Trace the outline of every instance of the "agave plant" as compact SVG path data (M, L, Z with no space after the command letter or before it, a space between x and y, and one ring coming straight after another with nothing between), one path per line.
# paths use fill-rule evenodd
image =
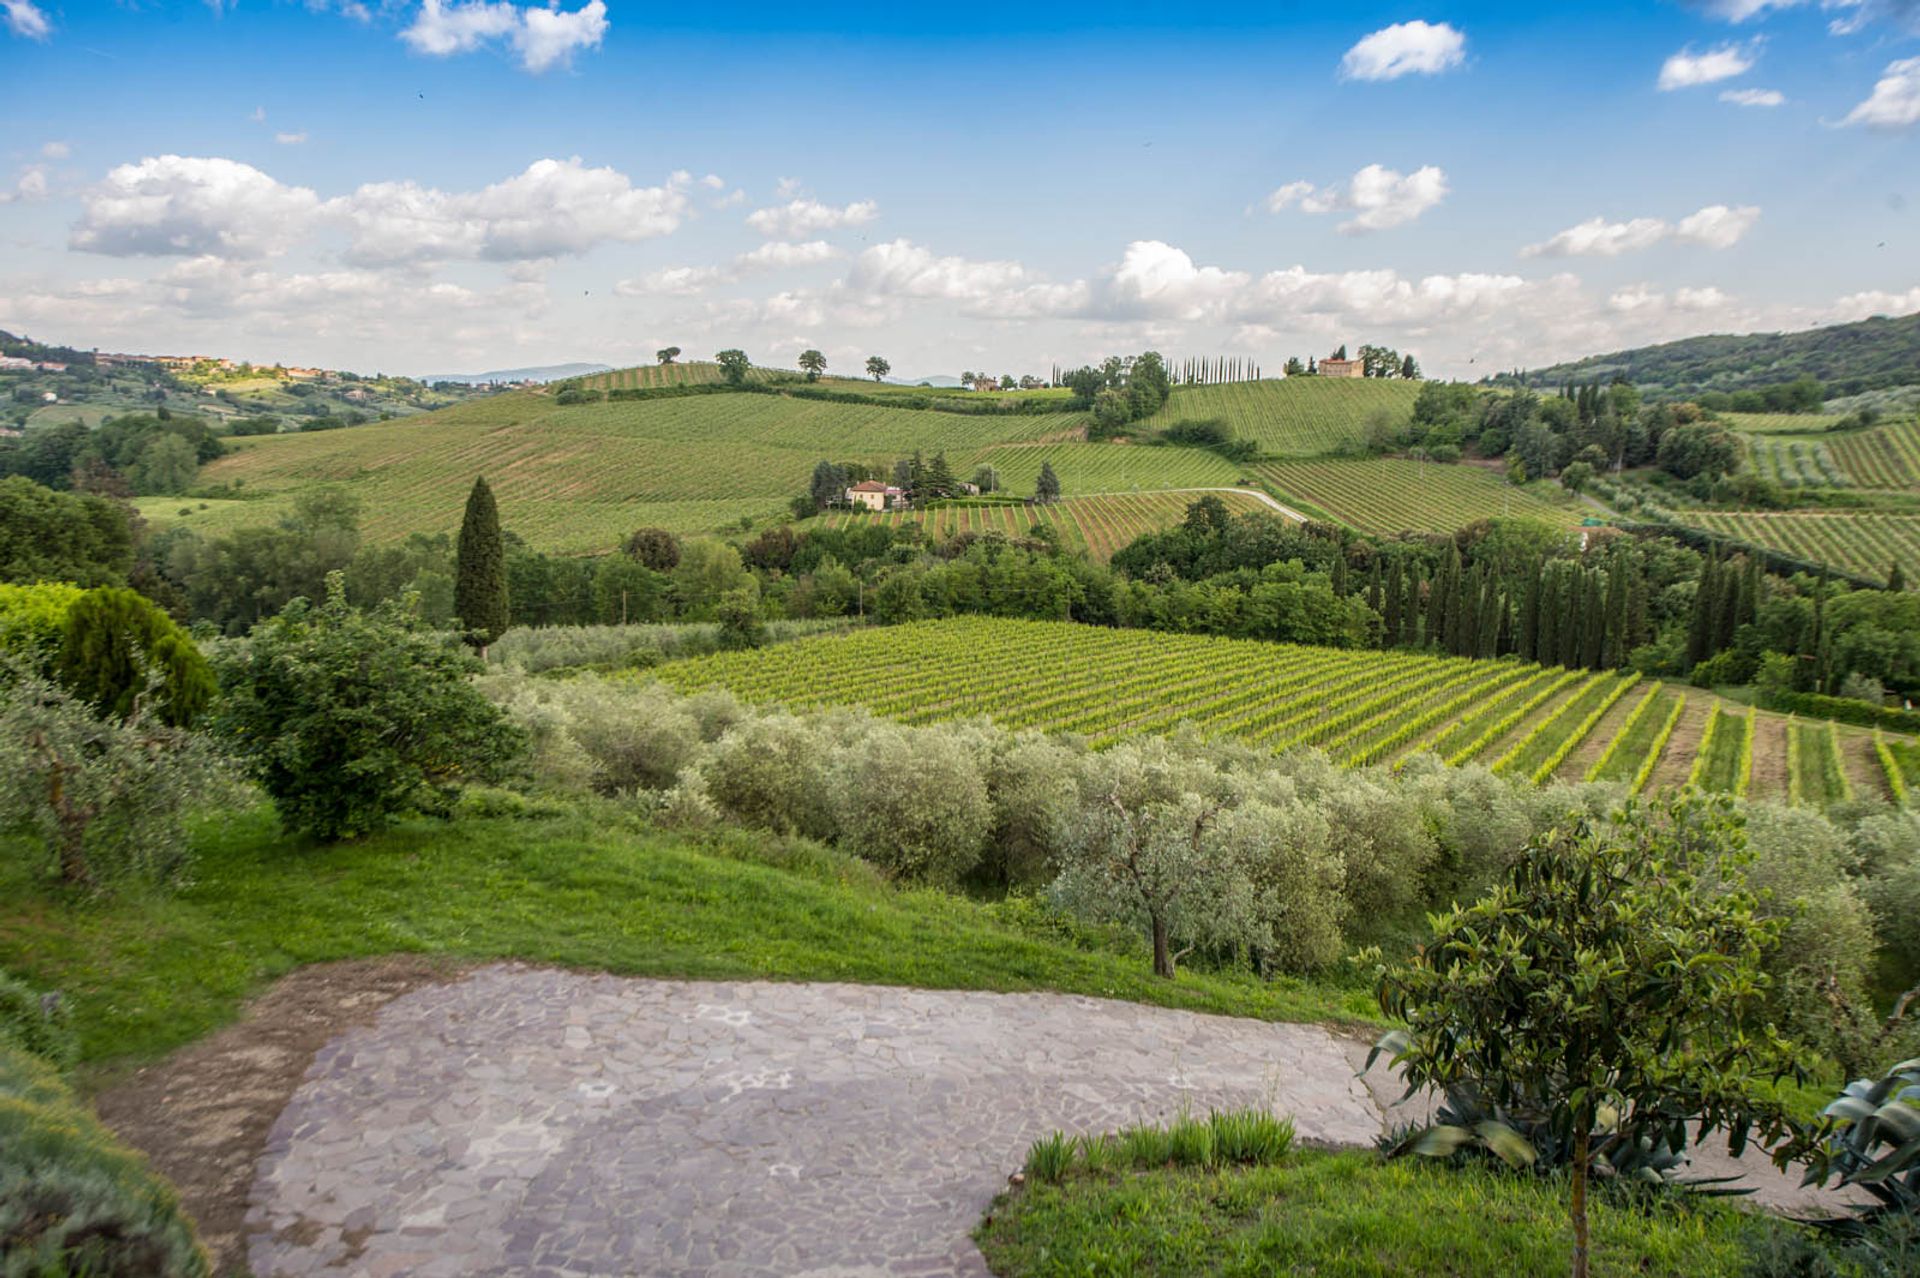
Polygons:
M1894 1064L1879 1080L1858 1079L1848 1084L1843 1094L1821 1111L1830 1124L1827 1136L1808 1156L1804 1184L1824 1183L1837 1171L1840 1186L1858 1186L1878 1201L1860 1214L1869 1221L1893 1213L1920 1219L1920 1107L1920 1057Z

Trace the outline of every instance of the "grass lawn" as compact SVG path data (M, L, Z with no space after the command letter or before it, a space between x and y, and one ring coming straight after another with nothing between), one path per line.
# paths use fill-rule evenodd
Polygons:
M192 884L173 893L130 892L98 902L72 898L38 878L39 847L0 839L0 967L71 997L88 1063L141 1060L166 1052L226 1022L261 984L303 963L401 952L541 962L652 976L849 981L964 989L1049 989L1281 1020L1364 1019L1376 1013L1363 988L1185 972L1173 983L1155 979L1145 954L1105 938L1073 936L1028 902L986 904L949 893L892 888L861 863L815 847L735 831L702 841L629 827L608 810L588 809L543 819L463 818L451 823L417 821L357 843L325 847L285 836L264 808L232 814L201 831Z
M1563 1182L1410 1159L1386 1162L1373 1153L1299 1150L1277 1166L1099 1175L1077 1171L1056 1185L1034 1181L998 1201L976 1236L995 1273L1007 1278L1058 1276L1311 1274L1324 1278L1400 1275L1523 1276L1567 1274L1572 1250ZM1755 1237L1789 1228L1720 1204L1668 1196L1638 1207L1602 1192L1590 1208L1593 1274L1706 1278L1743 1273Z

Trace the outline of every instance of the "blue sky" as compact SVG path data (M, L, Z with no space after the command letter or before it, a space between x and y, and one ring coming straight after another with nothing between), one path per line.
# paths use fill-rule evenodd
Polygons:
M423 373L582 359L628 364L671 342L699 356L729 345L786 366L808 345L849 371L877 351L901 373L1029 372L1150 345L1173 355L1240 354L1266 363L1370 340L1417 352L1431 372L1463 376L1704 331L1768 330L1920 309L1920 0L1725 0L1642 4L1160 5L747 5L666 13L618 0L0 2L0 326L64 343Z

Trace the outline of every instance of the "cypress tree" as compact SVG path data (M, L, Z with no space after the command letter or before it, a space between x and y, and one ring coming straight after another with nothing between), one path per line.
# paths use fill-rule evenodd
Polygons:
M1044 461L1036 483L1036 497L1041 504L1051 504L1059 500L1061 493L1060 483L1049 461Z
M1403 646L1415 646L1420 640L1419 628L1420 622L1420 597L1421 579L1417 568L1410 566L1405 574L1399 643Z
M1747 579L1729 564L1723 575L1717 613L1715 617L1711 655L1732 647L1735 630L1744 607L1743 596L1747 588Z
M1712 638L1714 622L1718 612L1718 587L1719 571L1717 559L1708 559L1703 565L1690 622L1686 658L1689 669L1707 658Z
M1548 565L1542 576L1539 596L1534 650L1529 659L1541 665L1557 664L1560 611L1559 589L1560 573L1557 565Z
M1581 661L1589 669L1600 669L1604 655L1606 623L1606 611L1600 573L1589 570L1585 594L1583 642Z
M1894 560L1888 573L1886 590L1897 593L1905 589L1904 573L1898 560Z
M1369 583L1366 598L1367 605L1376 613L1381 613L1383 604L1383 586L1382 569L1377 556L1373 562L1369 578Z
M1348 566L1344 546L1336 551L1332 567L1331 580L1331 588L1336 596L1343 599L1347 596L1349 587L1348 578Z
M1626 556L1622 553L1615 553L1609 568L1605 616L1605 631L1603 644L1602 663L1605 668L1617 669L1625 665L1627 618L1627 598L1628 590Z
M477 478L468 498L458 539L454 598L455 612L468 635L468 642L483 649L507 629L509 622L509 601L504 543L495 500L483 477Z
M1543 566L1535 561L1526 579L1520 610L1517 652L1523 661L1531 662L1537 659Z
M1384 641L1387 646L1398 646L1404 642L1404 589L1402 565L1400 559L1396 557L1390 564L1387 570L1384 601Z
M1586 571L1576 566L1569 573L1563 591L1563 612L1560 629L1560 647L1558 664L1570 670L1581 665L1581 652L1584 633L1584 619L1586 596L1585 584Z
M1765 578L1758 560L1750 557L1747 564L1746 583L1742 598L1742 607L1739 619L1739 624L1751 624L1757 621L1759 609L1765 593Z
M1632 557L1629 571L1627 613L1623 650L1630 657L1633 650L1649 641L1647 610L1647 586L1644 561L1637 554Z

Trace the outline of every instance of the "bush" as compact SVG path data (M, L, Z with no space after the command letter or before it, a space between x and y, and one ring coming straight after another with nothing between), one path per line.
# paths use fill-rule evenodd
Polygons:
M718 741L700 768L701 788L721 812L735 820L787 834L799 834L827 841L834 833L828 798L828 761L832 748L829 736L809 721L786 714L777 713L745 721Z
M185 823L191 811L232 795L228 771L204 737L151 721L139 710L125 720L99 715L64 689L33 673L0 690L0 828L37 837L47 852L47 869L69 884L100 891L125 880L168 881L182 873L190 856Z
M68 1003L56 993L43 993L0 971L0 1050L12 1047L35 1055L64 1070L70 1068L78 1060L78 1040L72 1028Z
M189 635L147 599L130 589L103 588L88 592L73 602L65 618L62 645L54 664L55 676L63 685L104 713L127 719L142 699L151 696L160 719L173 726L188 726L206 710L217 690L212 670Z
M978 865L993 816L982 771L964 744L943 733L919 732L876 721L835 762L832 809L841 845L898 877L951 887Z
M274 802L285 827L329 841L377 832L408 811L444 816L463 782L499 780L525 749L526 737L493 706L467 677L482 668L451 633L431 630L396 602L365 612L347 605L341 573L328 576L328 599L318 608L299 598L222 655L220 677L226 700L219 726Z
M29 585L0 584L0 658L14 658L41 669L51 662L63 639L67 616L73 605L87 593L79 587L62 582L41 582Z
M0 1253L7 1275L70 1275L91 1278L202 1278L210 1272L209 1262L175 1196L138 1155L118 1143L65 1086L51 1065L0 1041L0 1181Z

